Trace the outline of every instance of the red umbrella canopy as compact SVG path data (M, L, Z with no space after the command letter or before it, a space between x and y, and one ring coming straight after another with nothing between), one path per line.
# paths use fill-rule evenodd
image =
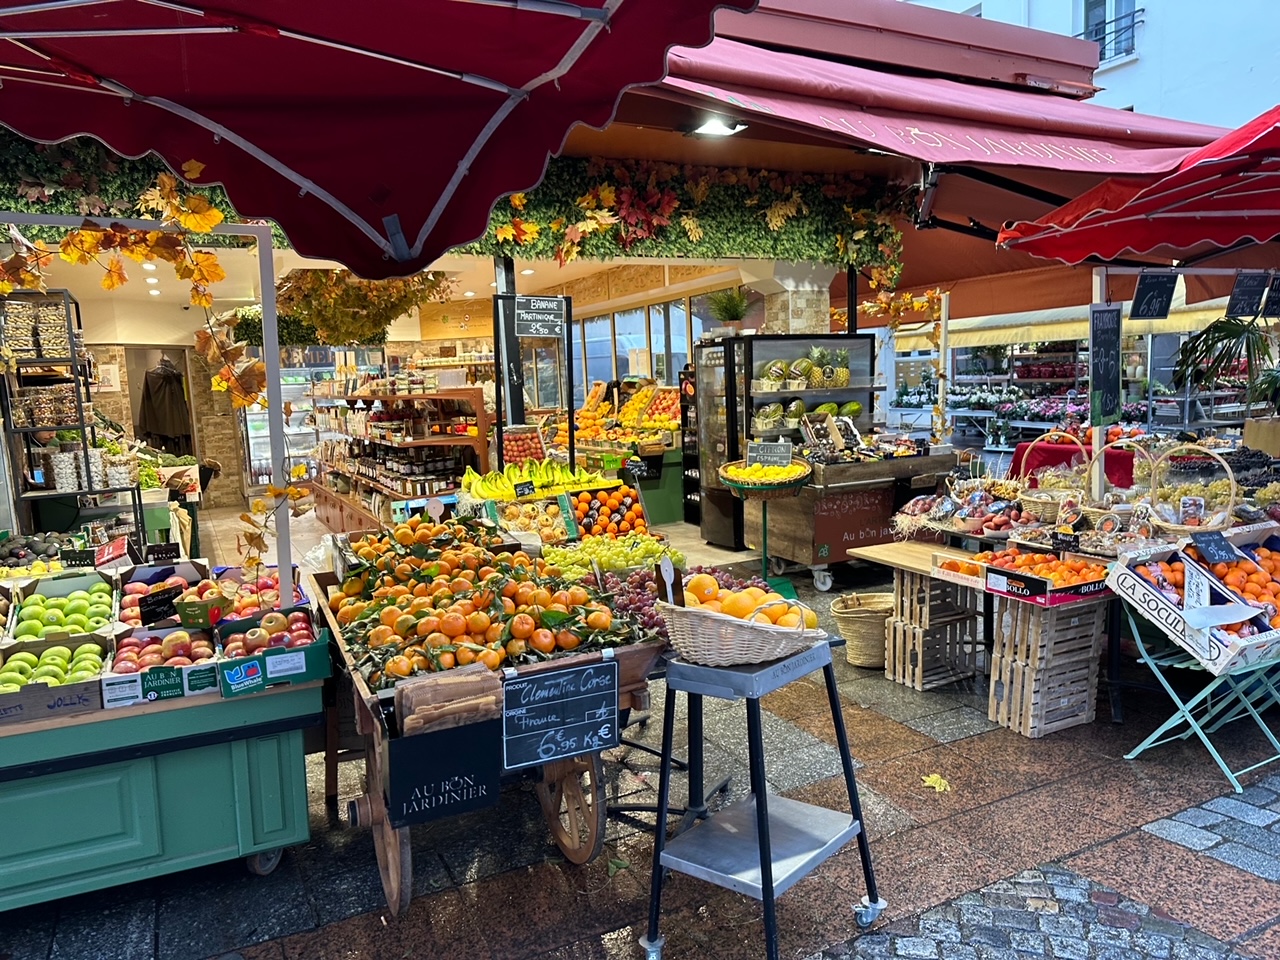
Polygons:
M1275 108L1187 156L1174 172L1163 177L1134 180L1109 180L1035 221L1014 223L1000 232L998 244L1035 255L1077 264L1091 257L1109 260L1128 253L1182 260L1249 241L1262 244L1280 235L1280 107Z
M446 249L481 235L496 197L534 186L575 122L605 126L626 86L661 80L669 46L708 43L717 6L750 11L755 0L375 0L358 5L334 0L224 0L217 8L165 0L0 0L0 98L0 122L29 138L51 143L87 132L129 157L155 151L177 172L191 159L205 165L199 183L220 182L242 216L277 220L301 254L338 260L368 279L405 275L424 268Z

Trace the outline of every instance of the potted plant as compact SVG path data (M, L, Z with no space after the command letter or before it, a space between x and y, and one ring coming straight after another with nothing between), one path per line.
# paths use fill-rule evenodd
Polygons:
M707 296L707 308L713 320L724 326L740 324L747 314L750 304L748 296L743 287L733 287L711 292Z

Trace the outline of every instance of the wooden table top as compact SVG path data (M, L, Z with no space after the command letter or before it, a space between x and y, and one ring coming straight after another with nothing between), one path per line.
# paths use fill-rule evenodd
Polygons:
M942 554L959 559L968 559L973 555L969 552L936 544L911 541L882 544L864 547L850 548L846 552L852 558L888 566L897 570L924 575L930 574L933 566L932 559L935 554Z

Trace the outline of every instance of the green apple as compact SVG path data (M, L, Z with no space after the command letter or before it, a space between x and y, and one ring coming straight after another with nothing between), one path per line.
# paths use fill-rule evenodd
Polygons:
M27 677L33 673L34 668L31 664L21 661L10 659L0 669L0 671L8 673L15 672Z
M47 610L52 609L64 612L70 601L66 598L56 597L45 601L43 605Z
M26 620L17 624L14 629L14 636L17 638L29 637L34 638L39 637L42 627L38 620Z
M37 593L36 594L32 594L24 599L23 604L24 606L28 605L45 606L48 598L41 594Z
M90 595L105 595L110 597L112 593L112 589L110 585L105 582L100 582L92 585L88 591Z
M80 614L70 614L66 617L64 622L67 628L73 632L79 632L84 633L89 631L89 618Z
M64 615L61 610L54 608L47 608L40 619L42 623L47 626L52 625L60 625L64 623L65 619Z
M109 620L103 617L96 616L88 618L88 628L89 632L95 632L100 628L108 624Z
M55 663L45 663L35 669L30 679L33 681L48 677L52 677L60 682L66 674L65 667L56 665Z
M24 605L19 612L18 617L19 621L38 621L42 619L46 611L44 607L38 606Z
M37 656L29 651L21 651L11 655L5 662L5 666L18 662L26 663L33 668L38 665L38 660Z
M63 612L67 615L86 615L91 607L90 602L86 599L78 599L74 600L69 600Z
M74 651L73 659L79 659L82 655L89 654L93 655L99 658L103 657L104 651L101 645L91 642L86 642L77 646Z
M0 683L10 684L14 684L20 687L25 685L29 682L27 677L21 674L8 672L0 671Z
M0 694L19 692L22 687L14 683L0 682Z
M109 619L112 615L112 608L105 604L95 603L91 605L86 613L91 619L96 618Z
M30 682L32 684L40 683L50 686L57 686L61 685L59 678L52 676L43 676L39 677L33 677Z
M70 601L90 601L91 595L88 591L82 590L71 591L66 598Z
M100 671L97 669L83 669L81 670L73 670L67 677L65 682L70 683L87 681L97 676Z
M56 658L68 663L72 658L72 652L69 647L61 645L56 645L48 648L40 655L40 660L43 661L50 658Z
M68 672L68 662L63 658L55 656L53 657L42 658L36 669L45 666L54 666L64 674Z

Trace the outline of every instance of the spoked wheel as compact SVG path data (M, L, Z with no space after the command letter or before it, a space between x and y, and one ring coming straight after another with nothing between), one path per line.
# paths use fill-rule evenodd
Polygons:
M412 861L409 827L395 828L391 826L381 787L382 782L375 765L375 753L371 751L366 756L366 787L369 804L369 815L376 855L388 908L392 915L397 915L408 908L412 894Z
M536 784L535 791L549 826L553 838L567 860L575 864L585 864L598 856L602 849L605 830L605 798L602 761L599 753L592 753L543 765L541 782Z

